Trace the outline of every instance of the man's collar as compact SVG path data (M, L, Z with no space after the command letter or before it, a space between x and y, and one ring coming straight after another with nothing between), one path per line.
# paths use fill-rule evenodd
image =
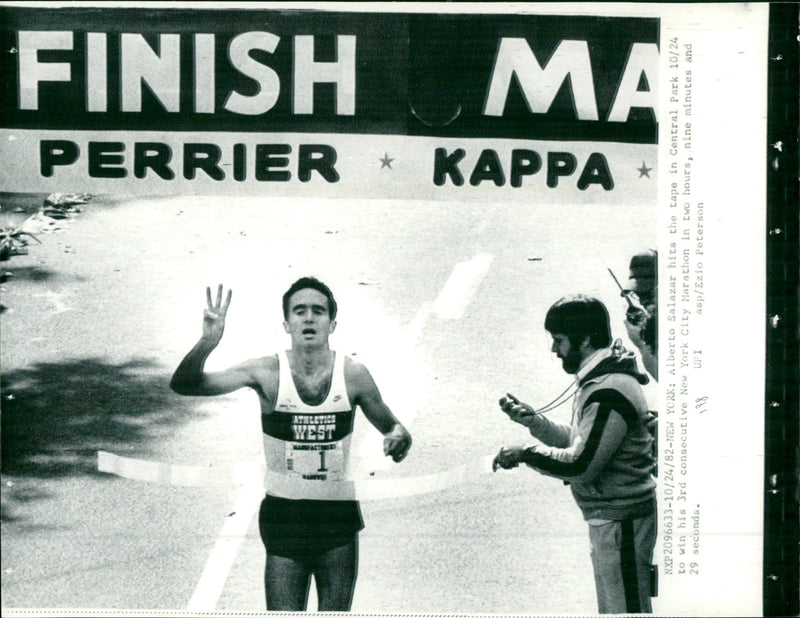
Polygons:
M604 360L612 356L613 352L611 347L606 347L598 350L593 353L584 360L575 375L575 380L579 383L596 367Z

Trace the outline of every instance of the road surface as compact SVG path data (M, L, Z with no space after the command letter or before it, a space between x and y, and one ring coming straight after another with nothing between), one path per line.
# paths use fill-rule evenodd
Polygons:
M1 266L12 275L4 285L0 353L3 371L2 609L57 608L263 612L263 550L253 515L259 499L260 421L255 396L247 391L210 399L180 397L168 389L170 373L199 336L206 286L222 283L234 290L225 338L208 362L211 369L286 346L279 297L294 279L312 273L331 285L341 309L331 346L362 360L370 368L388 404L411 430L415 443L403 464L389 464L381 457L379 436L361 416L356 429L355 468L374 495L361 505L366 526L360 540L360 572L352 611L361 613L462 612L593 614L596 610L586 528L566 486L526 470L490 472L486 463L502 445L526 443L526 433L500 413L496 400L509 391L535 406L546 404L570 385L542 327L547 307L564 294L584 291L607 302L615 335L624 338L622 301L605 266L624 276L631 253L656 244L654 209L645 207L487 205L401 201L314 201L285 199L97 196L75 220ZM569 404L549 414L553 419L568 420Z

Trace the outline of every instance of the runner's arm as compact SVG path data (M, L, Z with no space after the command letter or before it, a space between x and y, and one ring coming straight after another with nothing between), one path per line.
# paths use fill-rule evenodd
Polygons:
M232 289L227 294L223 302L223 287L220 283L217 290L216 301L213 300L210 287L206 289L207 306L203 314L203 329L201 338L180 363L172 376L170 387L176 392L182 395L204 396L217 395L231 392L243 387L255 385L255 361L249 361L220 372L208 373L203 370L208 357L219 343L223 335L227 311L232 297Z
M384 401L370 373L364 365L351 361L345 364L346 370L348 389L352 403L360 407L369 421L384 435L384 454L392 457L396 463L404 459L412 443L411 435L394 415Z
M225 370L217 372L205 372L204 367L207 358L216 346L202 338L183 359L173 374L170 384L171 389L180 395L199 396L209 396L229 393L244 387L252 387L256 385L255 372L257 360L249 360Z

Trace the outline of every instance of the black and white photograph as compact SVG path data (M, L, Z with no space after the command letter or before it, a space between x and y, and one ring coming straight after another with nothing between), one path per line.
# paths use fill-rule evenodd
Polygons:
M0 359L2 439L2 613L6 616L225 616L306 611L382 615L570 615L759 616L775 612L769 580L791 586L770 570L767 487L797 514L796 479L771 474L764 447L768 434L767 157L777 170L786 141L767 146L770 5L617 3L0 2L0 276Z

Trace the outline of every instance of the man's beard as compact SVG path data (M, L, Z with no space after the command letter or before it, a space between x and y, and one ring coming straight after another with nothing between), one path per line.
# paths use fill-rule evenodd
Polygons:
M579 351L571 347L569 351L562 359L562 366L565 372L569 374L576 374L581 365L582 357Z

